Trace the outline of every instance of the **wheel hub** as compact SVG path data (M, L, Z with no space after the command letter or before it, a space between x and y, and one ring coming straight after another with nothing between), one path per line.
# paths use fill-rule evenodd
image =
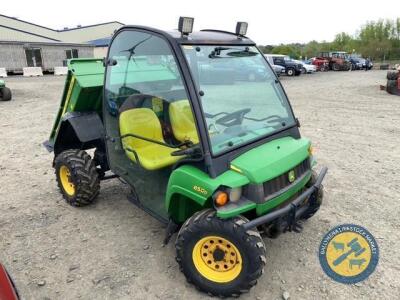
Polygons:
M224 250L223 252L222 250L218 248L213 252L213 257L215 262L216 261L218 262L223 260L225 256Z
M60 179L62 186L64 190L69 196L73 196L75 193L75 186L71 179L71 174L69 168L66 166L64 165L60 167L59 174Z
M239 275L242 268L242 259L239 251L233 243L224 238L216 236L208 236L197 242L193 250L193 261L198 271L205 277L210 280L217 282L228 282L233 280Z

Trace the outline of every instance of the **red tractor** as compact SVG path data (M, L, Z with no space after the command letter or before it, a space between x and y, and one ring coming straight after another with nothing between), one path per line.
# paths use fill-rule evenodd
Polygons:
M318 57L312 57L314 58L310 58L309 61L310 63L316 66L317 71L328 71L329 69L329 61L327 59Z
M321 52L318 58L321 59L325 59L328 61L329 69L335 71L349 71L351 68L351 64L349 60L347 58L347 53L342 51L334 51L332 52Z

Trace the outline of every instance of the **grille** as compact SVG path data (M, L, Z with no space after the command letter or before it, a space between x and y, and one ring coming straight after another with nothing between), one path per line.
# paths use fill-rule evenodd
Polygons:
M270 196L272 196L276 193L287 187L291 184L289 181L289 175L288 175L291 170L294 170L295 174L295 178L297 179L306 173L310 168L310 163L308 158L307 158L299 164L292 169L287 172L283 173L283 174L268 181L264 182L263 186L264 192L264 197L267 198L273 198Z

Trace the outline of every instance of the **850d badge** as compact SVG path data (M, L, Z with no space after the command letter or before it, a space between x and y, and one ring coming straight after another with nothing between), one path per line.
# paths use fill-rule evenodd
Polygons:
M325 273L334 280L342 283L351 284L359 282L367 278L376 268L379 258L379 251L378 246L374 238L370 232L364 228L360 226L352 224L344 224L335 227L326 234L321 242L319 249L319 257L320 263Z

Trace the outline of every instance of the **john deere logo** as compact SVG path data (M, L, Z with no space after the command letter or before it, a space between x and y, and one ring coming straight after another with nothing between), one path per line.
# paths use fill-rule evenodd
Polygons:
M290 170L292 171L289 171L288 175L288 179L290 183L294 182L295 180L296 179L294 170Z
M334 280L342 283L351 284L359 282L367 278L376 268L379 258L379 251L377 243L371 233L361 226L350 224L344 224L336 227L329 231L324 237L320 245L319 252L319 257L320 263L325 273Z

